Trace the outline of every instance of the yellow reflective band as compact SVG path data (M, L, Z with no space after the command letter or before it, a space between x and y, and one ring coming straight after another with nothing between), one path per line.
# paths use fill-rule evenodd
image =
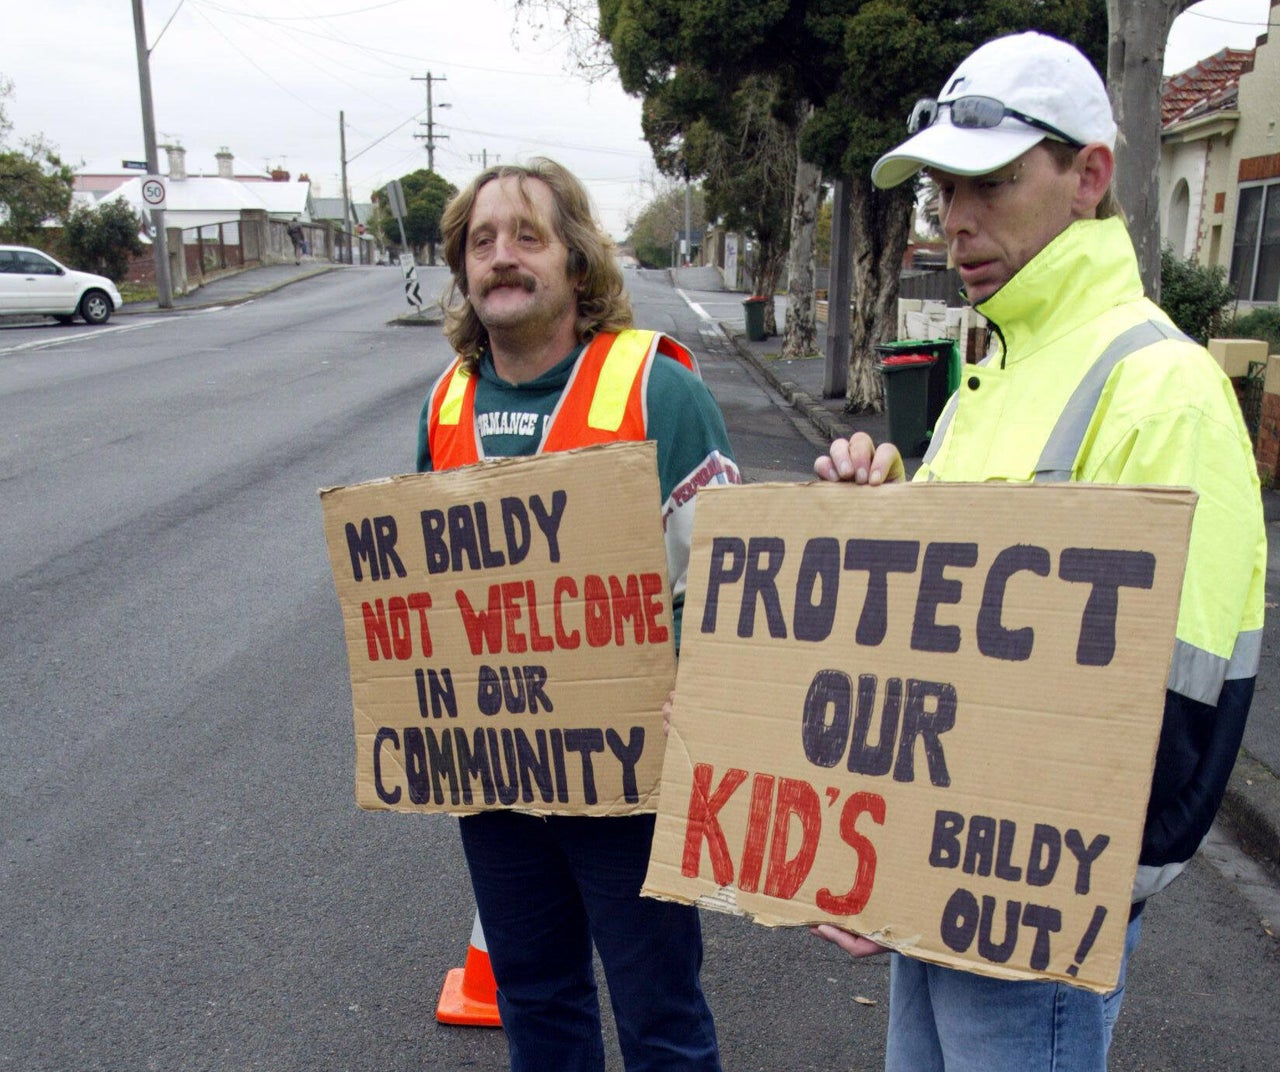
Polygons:
M588 427L615 432L620 428L635 377L654 344L655 333L651 331L624 330L615 339L605 360L597 385L588 416Z
M468 372L460 367L455 370L450 379L441 408L439 420L441 425L457 425L460 420L463 402L469 376Z

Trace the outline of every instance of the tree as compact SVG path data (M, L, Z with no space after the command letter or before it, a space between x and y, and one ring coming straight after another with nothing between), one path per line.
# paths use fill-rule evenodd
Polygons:
M1164 53L1173 20L1195 0L1107 0L1109 31L1106 71L1109 92L1119 129L1115 190L1126 217L1137 254L1144 286L1150 298L1159 301L1161 284L1161 255L1159 189L1161 91Z
M1164 244L1161 255L1161 305L1180 330L1203 344L1221 329L1227 317L1227 311L1234 298L1234 291L1226 277L1226 271L1221 265L1204 266L1177 256L1169 245Z
M103 275L118 283L125 278L133 258L143 253L147 248L139 236L143 221L127 202L114 197L93 207L79 206L68 216L63 230L62 245L69 261L81 269Z
M821 170L800 157L797 162L790 228L791 241L788 256L788 299L781 357L791 360L808 356L817 350L816 292L817 230L822 191Z
M673 236L684 230L684 185L658 179L655 183L655 193L629 225L628 243L641 263L647 267L672 267ZM706 229L705 196L700 185L694 185L691 191L690 204L690 226L692 230Z
M427 264L435 264L436 244L442 240L440 225L443 212L449 200L458 193L457 188L437 173L428 169L421 169L401 177L400 182L406 204L406 215L403 221L405 239L416 256L423 246L427 247ZM394 217L389 214L381 224L384 241L400 245L400 229ZM379 191L375 196L380 204L388 203L384 191Z
M727 230L748 232L755 244L745 259L752 294L773 296L778 290L789 247L791 210L797 163L795 129L777 118L777 85L768 77L747 78L720 108L684 127L682 153L689 169L705 176L708 216L719 220ZM778 334L773 301L764 306L764 331L769 335Z
M24 140L18 148L8 148L4 142L12 128L3 104L12 92L12 82L0 76L0 240L13 243L30 243L40 235L47 220L62 221L71 205L74 174L40 134Z
M914 200L911 188L880 192L869 184L869 171L876 158L901 140L905 118L917 97L935 95L946 76L981 42L1004 33L1035 27L1074 41L1098 63L1105 54L1106 30L1104 0L921 0L912 6L885 0L600 0L600 32L611 41L624 88L650 99L655 92L678 93L691 104L707 103L695 90L701 82L720 87L721 95L750 75L768 72L778 88L777 98L810 104L814 109L800 136L800 154L830 178L845 177L850 183L855 289L848 397L850 408L881 407L881 381L873 371L874 344L887 340L895 329L898 276L909 233ZM690 71L701 72L698 79L683 78Z

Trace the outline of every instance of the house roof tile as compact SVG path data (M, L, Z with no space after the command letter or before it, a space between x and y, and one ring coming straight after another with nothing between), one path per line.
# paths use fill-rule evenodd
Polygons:
M1225 48L1189 68L1165 79L1162 84L1161 99L1162 123L1164 127L1210 112L1233 108L1238 98L1238 83L1241 75L1253 68L1254 50L1240 50Z

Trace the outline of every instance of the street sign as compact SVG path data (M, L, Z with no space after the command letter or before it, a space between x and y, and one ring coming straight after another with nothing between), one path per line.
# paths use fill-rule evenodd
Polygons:
M148 175L143 181L141 187L142 198L149 209L164 209L166 201L166 185L163 177L158 175Z
M121 166L126 169L140 170L144 171L147 170L147 165L146 161L142 161L122 160Z
M407 209L401 184L399 180L392 180L385 188L391 212L398 220L407 215Z
M413 253L401 253L399 259L404 279L406 301L415 307L420 312L423 305L419 284L416 275L415 261Z

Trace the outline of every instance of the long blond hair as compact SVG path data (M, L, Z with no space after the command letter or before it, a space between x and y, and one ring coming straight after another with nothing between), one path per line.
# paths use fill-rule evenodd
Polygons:
M553 195L554 218L544 222L568 249L567 274L578 281L578 298L575 334L580 343L603 331L617 332L633 325L632 311L611 241L594 220L586 189L565 167L545 157L535 157L525 165L497 165L482 172L446 206L442 219L445 259L454 276L445 303L445 334L469 371L476 369L480 353L488 344L488 335L469 299L470 289L466 274L466 241L471 214L480 189L491 181L515 177L527 209L534 210L525 186L532 179L545 183Z

